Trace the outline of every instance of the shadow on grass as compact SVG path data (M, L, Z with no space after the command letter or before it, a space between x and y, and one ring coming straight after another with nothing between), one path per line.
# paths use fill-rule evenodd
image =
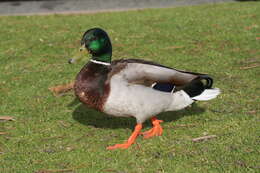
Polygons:
M135 118L115 117L109 116L105 114L92 109L87 108L85 105L81 104L77 106L73 112L73 119L74 119L80 123L85 125L87 126L91 126L97 128L108 128L112 129L123 128L130 128L130 129L134 128L136 122ZM177 120L185 116L196 116L202 114L205 110L202 108L198 107L196 103L195 102L192 106L183 110L174 112L168 112L162 113L158 115L158 119L162 119L165 122L172 122ZM72 103L67 106L72 106L79 102L79 101L75 99ZM151 123L147 120L144 126L147 127L151 126Z

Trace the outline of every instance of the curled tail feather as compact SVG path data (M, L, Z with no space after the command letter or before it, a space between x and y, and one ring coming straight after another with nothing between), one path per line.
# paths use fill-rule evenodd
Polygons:
M220 89L216 88L212 88L213 83L213 79L207 75L202 75L192 81L182 89L194 100L197 100L204 101L213 99L217 97L220 93ZM203 82L204 81L206 82Z

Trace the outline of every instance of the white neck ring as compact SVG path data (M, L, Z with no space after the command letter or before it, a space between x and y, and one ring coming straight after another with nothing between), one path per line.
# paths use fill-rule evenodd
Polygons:
M103 65L110 66L112 64L110 63L104 62L91 59L90 61L94 63Z

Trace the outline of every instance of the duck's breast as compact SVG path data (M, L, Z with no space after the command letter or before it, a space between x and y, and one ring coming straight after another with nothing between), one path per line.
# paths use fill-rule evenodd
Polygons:
M107 76L108 72L108 69L106 69L102 66L91 63L92 64L87 64L79 73L77 76L76 81L74 87L76 96L80 99L80 101L87 105L87 106L98 110L101 111L103 110L104 103L106 100L109 93L110 87L108 83L106 83Z

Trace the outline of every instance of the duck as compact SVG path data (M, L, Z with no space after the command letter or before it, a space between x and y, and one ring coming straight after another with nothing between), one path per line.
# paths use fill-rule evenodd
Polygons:
M108 150L121 149L126 149L133 145L140 134L145 140L157 136L161 136L163 132L161 124L164 120L159 120L156 116L162 112L173 111L177 111L183 109L197 101L207 101L216 98L220 93L220 89L216 88L212 88L213 84L213 78L206 74L192 72L180 70L162 65L155 62L142 59L125 59L111 60L112 56L112 45L107 32L100 28L91 28L84 33L81 40L81 46L80 51L84 50L90 54L90 60L85 64L76 77L74 85L74 91L77 98L86 106L114 117L134 117L136 120L136 124L132 133L125 142L106 147ZM143 124L146 120L150 120L152 124L152 128L148 131L142 132ZM68 63L75 63L77 58L71 58Z

